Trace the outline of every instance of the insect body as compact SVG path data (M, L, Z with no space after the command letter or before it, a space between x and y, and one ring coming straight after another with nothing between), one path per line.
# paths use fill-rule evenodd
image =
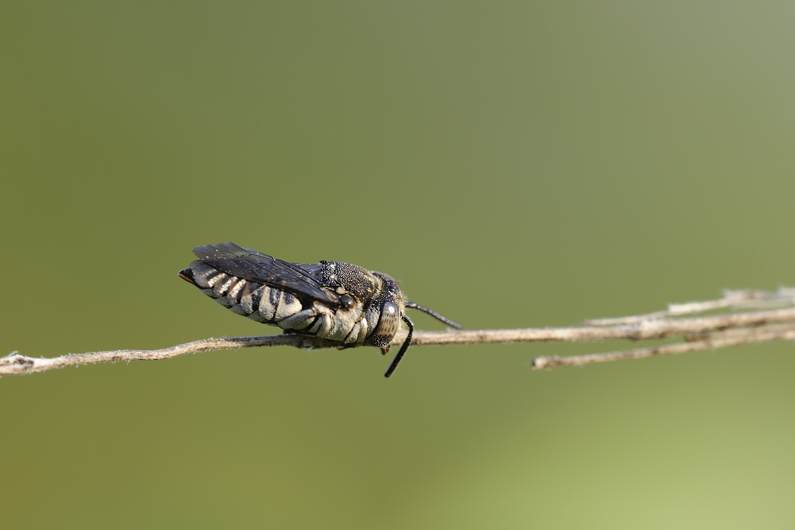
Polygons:
M460 329L460 325L427 308L408 301L395 280L388 275L343 262L321 261L317 264L289 263L230 242L196 247L193 252L199 258L179 273L181 277L233 312L263 323L277 326L288 332L310 335L351 346L365 344L379 347L386 353L403 320L410 329L407 337L385 375L389 377L397 367L409 346L414 328L411 320L404 314L407 308L419 309L450 326Z

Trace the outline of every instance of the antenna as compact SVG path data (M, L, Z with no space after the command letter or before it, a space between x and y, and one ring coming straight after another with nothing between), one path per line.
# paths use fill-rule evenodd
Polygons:
M393 360L386 373L385 372L385 377L389 378L396 369L401 361L404 355L409 347L414 329L413 322L405 315L401 315L402 319L407 324L409 329L408 334L398 353Z
M407 302L404 307L408 308L417 309L424 312L449 326L460 330L463 326L455 322L433 310L415 303L413 302Z

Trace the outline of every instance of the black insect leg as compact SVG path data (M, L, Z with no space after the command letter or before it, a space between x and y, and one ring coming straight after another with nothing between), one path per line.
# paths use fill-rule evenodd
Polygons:
M414 329L413 322L405 315L401 315L403 320L408 326L409 330L407 336L398 353L393 360L385 375L387 378L391 376L398 366L410 345Z

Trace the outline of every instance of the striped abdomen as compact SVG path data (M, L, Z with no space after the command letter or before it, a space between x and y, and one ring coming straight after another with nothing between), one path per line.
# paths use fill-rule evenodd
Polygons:
M195 261L186 269L180 272L180 276L195 285L206 294L231 311L253 320L285 329L345 343L362 343L367 336L369 327L360 302L350 309L332 309L314 301L302 301L289 292L221 272L201 261Z

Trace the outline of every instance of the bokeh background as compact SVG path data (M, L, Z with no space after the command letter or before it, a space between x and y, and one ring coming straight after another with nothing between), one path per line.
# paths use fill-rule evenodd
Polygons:
M11 2L0 7L0 202L3 302L0 307L0 352L42 356L122 348L158 348L212 336L240 336L275 332L222 309L176 277L196 245L231 240L291 261L347 260L400 278L409 297L475 329L572 325L585 319L656 311L666 303L715 298L723 288L774 288L795 284L792 232L795 221L795 3L781 1L557 2ZM532 357L610 351L626 344L492 345L412 348L394 379L382 378L389 361L372 348L307 352L288 348L207 353L158 362L90 366L0 380L3 528L782 528L795 526L795 411L792 344L779 344L539 373L527 366ZM414 315L419 329L442 329L432 318Z

